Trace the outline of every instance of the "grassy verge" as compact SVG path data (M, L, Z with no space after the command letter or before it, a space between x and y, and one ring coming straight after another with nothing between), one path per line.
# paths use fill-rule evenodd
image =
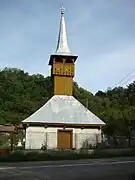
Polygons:
M72 151L57 151L53 150L43 151L16 151L12 152L8 155L2 156L0 156L0 162L14 162L39 161L47 161L52 160L50 161L61 160L73 160L82 159L99 158L104 158L121 157L135 156L135 149L119 150L102 150L98 149L91 152L91 153L87 151L82 151L78 152Z

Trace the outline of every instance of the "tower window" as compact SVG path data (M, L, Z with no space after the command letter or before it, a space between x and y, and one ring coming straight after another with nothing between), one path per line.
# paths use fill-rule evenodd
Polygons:
M57 62L60 63L58 62L62 63L63 61L63 60L59 58L60 59L55 59L56 64Z
M73 63L73 60L71 59L67 59L66 58L65 63Z

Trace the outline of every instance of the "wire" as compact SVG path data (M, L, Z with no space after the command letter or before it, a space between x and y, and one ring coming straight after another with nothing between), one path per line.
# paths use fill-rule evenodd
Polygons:
M128 83L134 76L135 78L135 75L132 76L128 79L126 79L128 80L121 85L122 87L123 85Z
M119 85L119 87L121 83L130 75L135 71L135 69L133 69L127 74L126 75L126 76L119 81L117 82L119 83L117 83L110 88L112 89L117 86ZM126 81L126 82L133 78L134 76L135 78L135 75L133 75L133 76ZM124 82L121 86L124 84L125 84Z

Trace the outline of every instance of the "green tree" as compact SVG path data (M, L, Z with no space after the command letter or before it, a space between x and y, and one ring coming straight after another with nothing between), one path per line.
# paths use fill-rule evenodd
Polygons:
M7 123L19 123L38 109L45 103L49 100L52 95L52 85L50 76L45 78L43 75L38 74L30 75L22 70L14 68L6 68L0 71L0 124ZM104 92L99 90L95 95L79 86L75 81L73 84L73 96L77 99L90 110L95 114L101 118L106 123L106 127L104 128L104 132L109 135L125 135L129 136L129 133L131 129L134 130L135 128L135 82L132 83L125 88L121 87L109 88ZM131 126L129 130L129 125Z

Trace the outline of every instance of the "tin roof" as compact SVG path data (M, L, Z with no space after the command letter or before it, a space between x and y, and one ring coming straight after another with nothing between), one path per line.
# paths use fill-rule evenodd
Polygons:
M15 124L17 125L9 124L0 124L0 132L10 132L8 133L16 131L14 130L17 129L23 129L23 125L21 124Z
M11 125L0 125L0 132L14 132L15 128L15 126Z
M81 124L98 125L105 125L105 123L101 120L94 114L85 107L76 99L72 96L60 95L54 95L49 101L33 114L26 119L21 122L24 123L47 123L55 123L74 124Z

